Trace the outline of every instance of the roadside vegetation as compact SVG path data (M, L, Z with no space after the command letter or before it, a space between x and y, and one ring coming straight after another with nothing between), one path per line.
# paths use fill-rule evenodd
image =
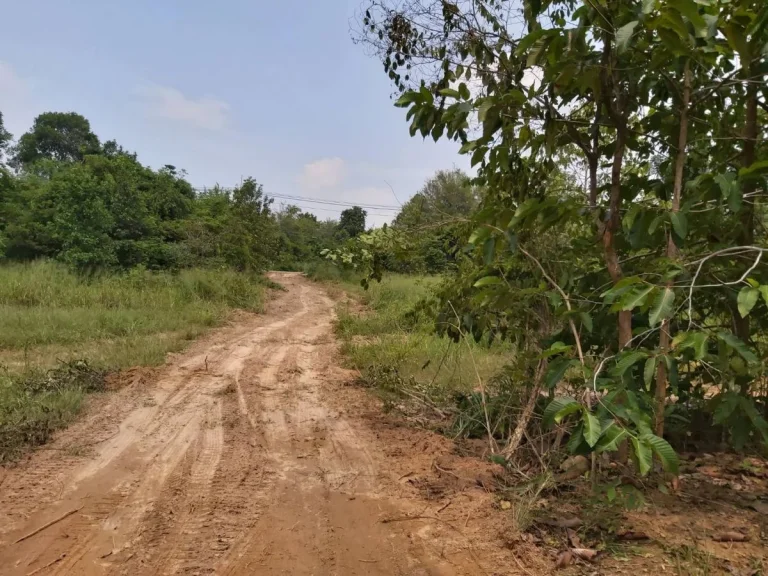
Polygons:
M154 366L162 363L167 353L179 350L205 331L223 322L234 309L258 312L262 309L271 283L262 277L229 270L188 269L178 273L158 272L136 269L120 274L102 274L83 278L61 264L49 261L38 261L28 264L10 264L0 267L0 378L0 462L12 459L28 447L46 442L53 431L69 423L81 408L86 393L103 390L108 372L135 366Z
M206 330L223 322L233 310L261 311L271 284L262 274L267 269L291 269L320 258L320 248L337 246L365 228L365 211L351 207L337 220L322 221L292 205L276 208L259 183L249 177L233 188L193 189L184 171L168 164L157 170L141 164L137 156L114 141L101 141L86 118L76 113L49 112L38 115L29 131L14 139L3 126L0 110L0 463L16 457L28 447L45 442L54 430L69 423L83 404L85 393L102 389L106 373L135 365L150 366L162 363L168 352L179 350Z

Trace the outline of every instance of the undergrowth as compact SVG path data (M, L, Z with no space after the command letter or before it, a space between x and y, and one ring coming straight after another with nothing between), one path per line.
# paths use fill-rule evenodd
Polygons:
M448 419L438 425L452 435L470 435L470 431L456 421L467 415L462 403L475 394L480 380L485 381L498 373L509 359L511 347L503 342L490 345L467 340L456 342L436 334L433 316L429 309L433 290L441 281L439 277L390 275L380 283L372 283L367 291L349 279L342 285L352 297L338 306L336 330L342 341L342 349L350 366L360 371L362 383L371 387L383 398L387 408L402 407L409 404Z

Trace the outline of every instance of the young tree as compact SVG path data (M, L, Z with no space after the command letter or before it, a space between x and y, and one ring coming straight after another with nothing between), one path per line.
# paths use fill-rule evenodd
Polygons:
M766 250L765 207L768 167L765 94L768 54L768 5L762 1L627 0L581 4L567 0L447 2L443 0L373 0L361 15L358 39L374 49L401 95L396 105L407 108L411 134L456 140L478 170L478 182L487 188L469 242L476 247L476 266L457 282L460 297L472 302L463 318L468 332L495 325L495 317L543 329L524 333L532 358L547 357L545 371L537 359L530 371L534 399L542 385L555 388L581 379L586 402L556 401L544 416L559 420L577 412L580 420L572 435L571 448L586 451L613 449L629 440L640 471L647 472L653 451L670 467L674 456L661 438L667 413L692 407L711 411L738 447L754 434L768 441L768 425L754 402L754 385L765 373L755 349L765 355L766 308L757 306L760 295L768 297L768 274L760 259ZM521 296L534 301L517 317L506 313ZM574 180L573 156L585 167L584 179ZM709 384L721 392L709 401L702 390ZM670 404L671 391L681 401Z

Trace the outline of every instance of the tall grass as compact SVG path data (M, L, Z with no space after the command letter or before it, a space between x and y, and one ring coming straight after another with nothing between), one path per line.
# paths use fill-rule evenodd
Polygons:
M95 372L137 365L155 365L163 362L168 352L178 350L206 330L224 321L234 308L257 312L262 310L269 281L262 277L225 270L190 269L177 273L150 272L138 269L124 274L80 277L54 262L0 266L0 462L27 445L46 440L51 431L67 423L79 409L85 392L95 388L82 382ZM88 369L60 372L76 359L85 359ZM53 375L68 375L60 383L39 389L33 384L43 379L59 382Z
M469 340L457 342L436 335L433 314L422 306L440 281L438 277L425 277L389 275L380 283L371 283L369 290L365 291L351 283L344 284L345 289L354 294L364 306L363 310L353 304L340 304L338 311L337 332L343 340L342 348L351 366L359 370L365 383L377 388L388 401L394 401L406 390L436 404L450 404L457 396L469 394L478 386L478 378L485 380L498 373L509 359L511 352L510 345L501 343L490 346Z

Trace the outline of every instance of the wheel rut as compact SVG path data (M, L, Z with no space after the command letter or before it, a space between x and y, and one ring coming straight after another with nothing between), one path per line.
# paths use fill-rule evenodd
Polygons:
M286 288L261 316L250 316L194 344L188 351L171 359L150 384L116 392L102 408L112 419L87 414L84 422L61 434L56 443L104 437L105 428L115 430L110 438L96 443L88 456L68 459L66 455L36 454L27 463L7 472L0 504L9 508L0 517L0 574L126 574L225 574L229 575L272 574L483 574L440 559L428 546L381 519L387 515L411 512L413 507L394 493L374 433L346 419L343 408L324 388L338 373L336 344L333 337L334 301L319 287L298 274L274 273L272 277ZM78 511L17 543L21 537L73 510Z

